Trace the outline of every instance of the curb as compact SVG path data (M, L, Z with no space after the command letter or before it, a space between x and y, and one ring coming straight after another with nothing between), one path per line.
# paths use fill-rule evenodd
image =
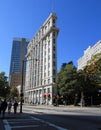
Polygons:
M5 130L4 126L3 121L4 120L0 119L0 130Z

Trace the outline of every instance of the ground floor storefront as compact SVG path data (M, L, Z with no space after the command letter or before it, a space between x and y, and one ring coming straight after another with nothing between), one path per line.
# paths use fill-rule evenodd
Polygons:
M36 88L28 90L26 90L24 96L25 94L24 98L24 102L30 104L44 104L51 105L53 101L53 98L55 94L54 90L52 86L46 86L44 87Z

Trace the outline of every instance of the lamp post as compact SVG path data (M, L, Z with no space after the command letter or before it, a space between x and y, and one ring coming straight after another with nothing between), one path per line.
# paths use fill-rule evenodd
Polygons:
M29 60L26 59L24 60L22 60L22 65L21 78L21 84L20 97L20 101L21 99L20 104L20 113L22 113L22 109L23 97L24 96L23 91L23 79L24 67L24 62L30 61L33 60L40 61L37 59L27 59Z
M25 60L23 60L22 62L22 66L21 70L22 68L21 75L21 84L20 97L21 98L20 105L20 113L22 113L22 108L23 96L23 76L24 64Z

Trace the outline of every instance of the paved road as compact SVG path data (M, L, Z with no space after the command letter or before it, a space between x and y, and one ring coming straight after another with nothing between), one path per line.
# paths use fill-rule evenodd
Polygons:
M55 125L55 124L45 120L39 118L34 116L35 115L25 114L20 115L22 114L17 114L16 118L15 116L12 116L12 118L5 118L3 121L5 130L34 130L32 129L37 130L46 130L44 129L49 130L67 130L66 128L58 126L59 125Z
M101 109L99 108L85 108L75 107L77 108L71 107L60 107L36 106L23 106L23 114L18 114L14 116L14 114L12 114L12 116L5 119L3 121L5 128L5 130L34 130L45 130L43 129L50 130L91 130L101 130Z

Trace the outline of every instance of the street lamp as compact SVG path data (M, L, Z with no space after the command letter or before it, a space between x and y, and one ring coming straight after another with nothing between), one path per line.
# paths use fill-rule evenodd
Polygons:
M22 68L21 75L21 84L20 97L21 98L20 105L20 113L22 113L22 108L23 96L23 76L24 64L25 60L22 60L22 66L21 70Z

